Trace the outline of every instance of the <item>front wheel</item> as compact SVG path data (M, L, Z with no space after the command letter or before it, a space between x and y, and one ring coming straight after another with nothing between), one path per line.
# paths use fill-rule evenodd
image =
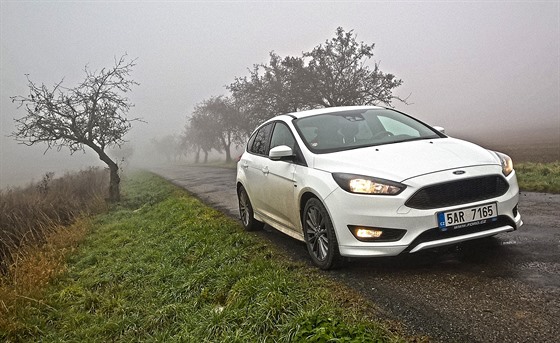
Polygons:
M340 263L342 259L339 253L338 244L332 223L327 211L323 204L317 198L312 198L306 202L303 214L303 225L304 237L308 251L314 264L321 269L326 270L334 268Z
M262 222L258 221L254 218L254 214L252 206L247 193L245 189L241 186L238 191L238 201L239 207L240 217L242 224L246 231L253 231L257 230L262 229L264 224Z

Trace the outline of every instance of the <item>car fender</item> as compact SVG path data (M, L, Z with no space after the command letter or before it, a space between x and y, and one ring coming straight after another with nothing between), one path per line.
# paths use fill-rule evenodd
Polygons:
M298 187L297 199L298 203L299 213L298 213L300 220L297 221L299 225L298 229L302 231L303 230L301 220L301 216L306 202L309 198L310 194L321 201L331 216L330 210L326 205L325 200L339 187L334 180L329 172L311 168L301 167L295 175L295 180ZM305 184L305 187L301 187L302 184Z

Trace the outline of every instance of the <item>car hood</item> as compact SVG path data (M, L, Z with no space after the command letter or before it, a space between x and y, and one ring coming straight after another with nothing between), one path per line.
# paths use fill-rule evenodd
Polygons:
M365 175L401 182L416 176L428 174L439 171L481 165L500 165L499 160L495 154L475 144L452 138L435 139L405 142L355 149L331 153L315 155L313 167L330 172L338 172Z

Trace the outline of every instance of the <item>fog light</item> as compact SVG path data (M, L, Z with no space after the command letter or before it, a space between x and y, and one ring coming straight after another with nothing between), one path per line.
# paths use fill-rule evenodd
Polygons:
M380 238L383 232L384 231L371 228L356 228L356 229L355 233L358 238Z
M398 241L405 235L406 231L405 229L385 228L358 226L352 225L348 225L348 229L350 230L354 237L360 241L367 242L385 242Z

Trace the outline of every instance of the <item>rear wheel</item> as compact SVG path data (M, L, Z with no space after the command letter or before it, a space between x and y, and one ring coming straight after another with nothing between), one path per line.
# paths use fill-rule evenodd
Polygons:
M248 231L253 231L257 230L262 229L264 224L262 222L258 221L254 218L254 214L252 206L247 193L245 189L241 186L238 191L238 200L240 216L241 221L244 228Z
M342 259L339 253L338 244L332 223L327 211L323 204L317 198L312 198L306 202L303 214L303 223L304 237L308 251L314 264L324 270L331 269L339 265Z

